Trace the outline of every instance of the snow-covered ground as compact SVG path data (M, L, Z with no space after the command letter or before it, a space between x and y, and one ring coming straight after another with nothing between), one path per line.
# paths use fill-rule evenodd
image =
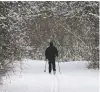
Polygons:
M57 70L57 71L56 75L50 74L49 75L47 70L47 72L44 72L45 61L34 60L24 59L23 61L22 70L20 71L21 70L17 67L16 66L16 70L15 74L10 75L10 77L6 79L6 77L4 77L4 84L1 89L3 90L1 92L99 92L99 72L98 70L88 69L86 67L87 63L86 61L80 62L82 61L68 62L64 63L60 63L61 71L62 72L60 75L58 67L58 63L56 64ZM47 68L48 70L48 66L47 64Z

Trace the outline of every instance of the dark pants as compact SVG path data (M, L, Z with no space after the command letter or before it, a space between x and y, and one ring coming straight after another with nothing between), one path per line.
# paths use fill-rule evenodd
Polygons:
M53 71L56 71L55 59L47 59L49 60L48 65L49 63L49 72L50 74L53 67Z

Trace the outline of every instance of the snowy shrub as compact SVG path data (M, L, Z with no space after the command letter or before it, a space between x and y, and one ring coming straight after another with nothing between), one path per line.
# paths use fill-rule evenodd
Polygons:
M90 69L91 68L95 69L99 68L99 61L95 61L97 62L90 62L87 67Z

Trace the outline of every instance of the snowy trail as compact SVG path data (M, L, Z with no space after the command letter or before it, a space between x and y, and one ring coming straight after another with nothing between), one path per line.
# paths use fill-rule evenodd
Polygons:
M60 92L59 89L59 80L57 76L58 75L54 75L51 77L53 77L52 81L51 92Z
M16 71L15 74L10 73L11 77L7 79L4 76L4 85L2 87L2 91L0 91L1 92L99 92L99 71L97 70L91 70L86 68L86 66L87 62L85 61L82 62L78 61L72 62L60 63L61 70L62 74L60 74L58 68L58 64L56 64L57 70L57 71L56 75L50 74L49 75L47 70L47 72L44 72L45 61L33 60L28 60L24 59L23 62L22 70L20 72L19 65L16 67ZM48 64L46 68L48 69Z

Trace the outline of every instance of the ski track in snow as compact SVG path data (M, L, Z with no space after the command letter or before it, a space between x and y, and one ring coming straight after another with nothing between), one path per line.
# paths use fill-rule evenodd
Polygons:
M2 78L4 79L4 85L2 86L0 86L0 92L99 92L99 82L98 84L99 78L99 72L98 70L88 69L86 67L87 62L86 61L80 62L82 61L68 62L64 63L60 63L61 70L62 74L59 73L59 69L58 64L56 64L57 72L54 76L53 72L52 74L48 74L48 65L47 65L46 69L47 71L45 73L44 71L45 63L44 61L34 60L24 59L22 63L24 63L23 64L21 68L23 69L21 70L20 71L20 67L19 63L16 68L15 74L14 74L10 72L9 74L10 76Z
M51 92L59 92L59 80L57 76L58 75L54 75L51 77L53 77L52 82L52 86L51 89L52 87Z

